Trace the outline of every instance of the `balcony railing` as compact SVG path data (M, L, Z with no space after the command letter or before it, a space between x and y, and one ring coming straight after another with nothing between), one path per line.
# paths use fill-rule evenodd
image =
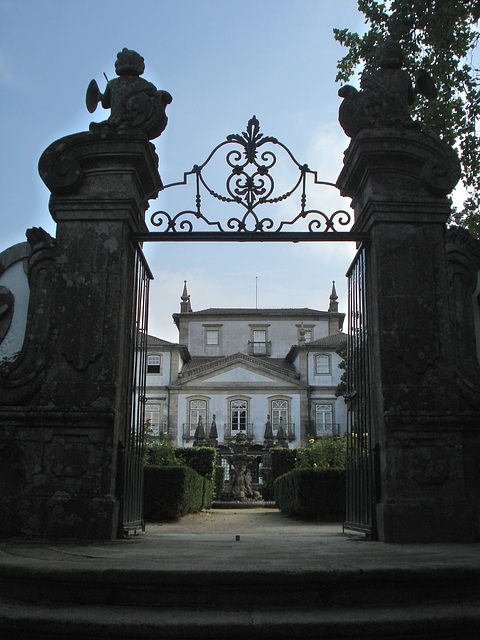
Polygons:
M153 423L145 424L145 437L154 440L158 440L162 438L169 433L169 428L168 421L164 421L159 423Z
M239 433L243 433L249 438L253 438L253 423L246 423L241 425L241 428L234 424L224 424L224 439L227 440L235 438Z
M312 425L310 429L310 435L317 438L324 436L339 436L344 430L340 424L336 423L320 425Z
M249 351L249 355L258 356L271 356L271 341L265 342L259 342L249 341L248 344Z
M282 423L283 428L286 434L289 441L295 440L295 423ZM273 438L276 439L278 438L278 432L280 428L280 425L273 424L272 426Z

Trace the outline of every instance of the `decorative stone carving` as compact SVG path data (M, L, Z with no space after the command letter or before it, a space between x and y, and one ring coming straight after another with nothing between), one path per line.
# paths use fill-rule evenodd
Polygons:
M252 462L253 456L249 455L248 451L250 444L244 433L239 433L233 441L227 445L233 455L226 456L232 467L231 476L230 480L231 484L231 495L234 500L242 500L253 497L251 486L251 475L248 469L248 465Z
M271 422L270 415L267 415L267 420L265 425L264 440L264 447L268 449L272 447L273 447L274 438L273 433Z
M90 113L94 112L100 100L103 108L111 108L111 114L107 121L100 123L91 123L90 127L91 131L100 130L110 131L137 130L143 132L150 140L158 137L165 129L168 119L165 113L166 106L171 103L172 97L167 91L159 90L151 83L139 77L144 73L145 68L144 59L137 52L124 48L117 56L115 70L119 78L108 81L104 95L100 92L96 81L92 80L87 90L86 101L87 107Z
M453 380L456 384L464 401L468 407L480 407L480 325L480 294L474 299L480 272L480 241L474 239L467 230L459 227L452 227L447 230L446 237L446 251L449 274L450 296L450 314L454 351L453 366L455 373ZM477 326L475 326L475 315L477 319Z
M202 416L199 416L198 422L194 436L194 446L204 446L207 440L204 427L203 422Z
M49 331L51 319L51 308L53 300L54 259L55 240L41 228L27 229L26 235L31 248L31 252L28 262L28 275L30 294L26 334L22 348L17 358L5 368L0 369L0 405L21 405L30 400L41 385L48 356L49 340Z
M217 415L213 414L212 420L209 431L208 438L210 444L214 445L217 443L218 439L218 432L216 424L216 416Z
M398 42L388 40L376 48L375 59L379 69L369 74L364 74L361 79L361 91L357 91L353 86L349 85L340 88L338 95L344 99L339 111L339 121L347 136L353 137L363 130L374 128L407 128L419 127L411 118L409 107L413 102L416 93L421 93L428 98L433 98L437 95L434 83L425 71L420 71L417 76L417 82L414 90L408 73L401 69L404 59L403 53Z
M10 327L13 318L14 310L14 297L10 289L4 286L0 286L0 343L3 341Z

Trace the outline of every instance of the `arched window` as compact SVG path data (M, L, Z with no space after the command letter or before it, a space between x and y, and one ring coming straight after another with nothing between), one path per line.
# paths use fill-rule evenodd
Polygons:
M146 436L158 436L162 435L163 431L163 404L153 404L147 403L145 406L145 428Z
M315 418L316 434L317 436L328 435L332 435L333 425L333 406L330 404L315 404Z
M276 399L271 401L271 419L273 428L278 428L281 421L284 426L288 425L289 421L289 416L290 404L288 400L284 399Z
M189 405L189 422L191 427L195 427L198 425L200 418L205 428L206 423L207 425L207 404L206 400L194 399L196 400L190 400Z
M248 418L248 404L246 400L237 399L239 400L231 400L230 405L231 427L232 431L246 431L247 427Z

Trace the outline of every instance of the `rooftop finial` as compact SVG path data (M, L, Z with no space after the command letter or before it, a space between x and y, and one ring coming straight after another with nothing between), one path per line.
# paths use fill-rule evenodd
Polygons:
M192 310L190 300L190 295L188 295L187 288L187 282L185 279L184 284L183 292L181 298L181 310L180 308L181 313L187 313L192 312Z
M333 281L332 284L332 289L330 297L330 301L328 311L331 312L338 313L338 298L335 287L335 281Z

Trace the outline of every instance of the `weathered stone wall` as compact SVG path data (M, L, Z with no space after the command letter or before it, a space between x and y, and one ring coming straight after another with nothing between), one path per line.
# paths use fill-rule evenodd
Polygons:
M31 292L25 341L20 356L0 373L0 465L5 482L2 486L1 507L8 516L2 519L3 535L20 534L51 537L110 538L117 534L122 496L120 461L129 426L129 405L131 398L132 327L135 272L135 250L131 240L131 232L144 231L145 196L160 187L156 154L146 137L136 133L96 133L89 132L66 137L50 146L40 159L40 174L51 191L50 211L57 223L56 240L41 230L31 230L27 235L32 248L28 271Z

